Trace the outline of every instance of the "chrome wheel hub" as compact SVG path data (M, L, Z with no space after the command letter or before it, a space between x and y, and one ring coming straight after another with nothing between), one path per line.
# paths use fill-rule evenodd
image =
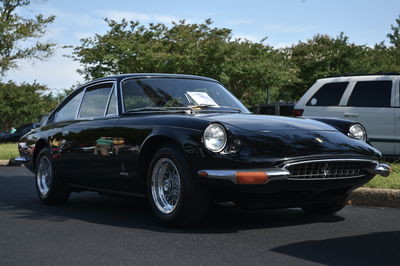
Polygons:
M180 199L181 188L180 177L179 173L176 166L170 159L166 158L161 158L155 164L152 172L151 181L151 188L152 198L158 210L164 214L168 214L174 211Z
M44 156L40 158L40 159L36 176L37 185L40 193L41 193L41 195L45 196L48 194L50 187L51 183L52 171L51 164L49 160L46 156Z

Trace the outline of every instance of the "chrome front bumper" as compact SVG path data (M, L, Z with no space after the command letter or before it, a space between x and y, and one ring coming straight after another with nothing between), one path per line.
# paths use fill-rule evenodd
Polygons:
M25 163L29 161L29 159L24 157L16 157L15 160L16 162Z
M208 179L221 180L227 180L235 184L264 184L270 181L283 180L287 180L291 174L289 170L282 168L270 168L266 169L254 169L220 170L202 170L198 171L198 176L204 178ZM367 172L374 175L378 174L384 177L389 176L391 172L391 168L387 165L382 163L377 163L375 168L369 169L363 169ZM311 178L306 180L312 180Z
M390 166L386 164L380 163L379 165L378 163L374 169L365 169L370 173L376 175L376 174L380 175L384 177L388 177L389 176L391 172L391 168Z
M285 180L291 174L288 170L280 168L271 168L267 169L255 169L233 170L202 170L198 171L198 175L205 178L221 180L228 180L235 184L263 184L267 183L270 179L279 180Z

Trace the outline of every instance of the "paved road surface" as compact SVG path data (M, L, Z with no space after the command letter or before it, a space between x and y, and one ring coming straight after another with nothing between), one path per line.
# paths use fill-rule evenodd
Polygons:
M341 265L400 265L400 209L356 207L347 207L334 216L326 217L308 216L296 209L274 210L252 212L239 210L231 207L219 209L217 213L211 215L204 225L189 229L175 229L162 226L152 216L148 208L138 201L116 199L100 196L95 193L75 193L66 205L59 207L52 207L41 205L36 198L32 175L23 167L0 167L0 265L206 265L301 265L318 264Z

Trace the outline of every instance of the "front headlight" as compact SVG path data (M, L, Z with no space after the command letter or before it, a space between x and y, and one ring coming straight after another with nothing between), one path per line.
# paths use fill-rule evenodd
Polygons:
M354 125L350 126L348 136L352 138L360 140L366 143L367 135L366 131L362 125L358 124L352 124Z
M225 147L227 142L227 135L225 130L223 126L219 124L213 123L208 126L205 130L203 134L203 141L206 148L213 152L218 152L222 151Z

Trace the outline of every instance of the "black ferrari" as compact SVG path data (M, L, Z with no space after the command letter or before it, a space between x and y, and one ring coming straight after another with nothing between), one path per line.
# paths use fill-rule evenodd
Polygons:
M351 191L367 182L377 174L388 176L391 168L381 162L381 153L367 143L367 135L362 125L350 121L322 118L305 119L251 114L222 84L215 80L198 76L163 74L126 74L97 79L76 89L53 111L42 125L21 138L19 144L19 159L35 174L37 193L41 201L46 204L63 204L72 192L93 191L110 195L146 196L156 216L163 221L176 225L195 224L203 219L211 205L220 202L230 202L244 208L277 208L300 207L307 213L332 214L344 207L346 198Z

